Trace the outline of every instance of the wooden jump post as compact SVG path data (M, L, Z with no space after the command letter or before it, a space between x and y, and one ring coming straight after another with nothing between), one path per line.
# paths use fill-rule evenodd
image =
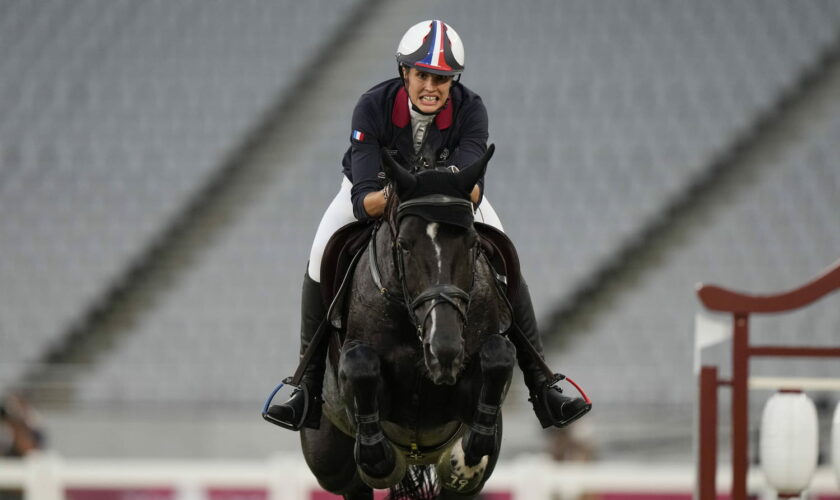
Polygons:
M840 347L770 346L751 346L749 340L749 315L753 313L777 313L791 311L808 305L840 288L840 259L813 280L793 290L771 295L750 295L710 285L698 284L697 291L699 299L706 308L712 311L731 313L733 318L732 380L719 380L717 366L702 366L699 378L699 422L697 492L698 500L716 500L718 412L717 392L719 387L731 387L731 412L732 427L731 444L732 466L732 487L730 496L731 500L747 500L748 442L748 402L750 357L840 357Z

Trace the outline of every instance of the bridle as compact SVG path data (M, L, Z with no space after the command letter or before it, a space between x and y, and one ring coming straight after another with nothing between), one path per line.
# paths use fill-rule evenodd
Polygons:
M370 267L373 280L382 295L394 302L406 307L419 339L423 341L423 325L436 305L448 303L456 309L464 326L467 324L471 293L475 284L475 274L473 273L470 289L466 291L453 284L436 284L428 287L412 298L408 290L403 254L398 243L400 220L415 209L426 207L442 207L448 210L467 210L472 217L472 203L468 200L437 194L420 197L402 202L398 205L396 217L391 224L393 257L402 292L401 296L395 295L382 285L381 275L378 266L375 238L371 239L369 246ZM470 265L474 270L478 252L478 245L470 248ZM423 304L428 302L433 302L422 317L418 317L415 311Z

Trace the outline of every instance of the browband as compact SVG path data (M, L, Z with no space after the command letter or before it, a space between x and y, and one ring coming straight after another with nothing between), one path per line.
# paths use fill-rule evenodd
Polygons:
M473 207L471 202L462 198L439 194L433 194L404 201L398 206L396 219L398 224L403 217L410 215L419 216L431 222L435 222L458 226L468 229L472 227L474 222Z
M446 195L438 194L432 194L400 202L397 210L398 214L406 209L417 206L452 206L454 207L461 206L472 210L472 202L464 199Z

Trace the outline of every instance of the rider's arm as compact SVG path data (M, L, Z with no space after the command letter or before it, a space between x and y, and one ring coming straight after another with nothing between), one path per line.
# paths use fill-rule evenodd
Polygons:
M471 193L471 199L474 205L478 205L482 198L482 194L481 196L482 191L479 185L477 184L473 189ZM483 184L483 178L479 183Z
M376 104L369 94L365 94L360 99L354 110L352 120L352 128L354 133L351 137L351 144L349 161L353 184L351 195L354 215L359 220L366 220L379 217L383 214L385 205L385 198L382 192L378 175L381 163L380 154L380 140L378 136L383 127L377 123L380 113L376 113ZM357 130L361 135L356 134Z
M381 190L368 193L364 196L363 205L364 209L367 215L372 218L377 218L383 215L387 201L387 198L385 194L385 189L381 189Z

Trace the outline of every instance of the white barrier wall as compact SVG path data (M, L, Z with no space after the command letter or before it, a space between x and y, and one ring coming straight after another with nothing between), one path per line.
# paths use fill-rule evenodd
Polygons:
M325 500L338 498L321 492L307 467L298 456L279 456L263 461L65 460L55 454L40 454L21 461L0 460L0 489L22 489L24 500ZM564 464L552 462L542 457L530 457L500 464L485 489L485 500L578 500L586 493L588 498L615 500L692 499L695 468L692 464L660 465L611 463ZM821 468L815 476L809 498L821 500L840 500L840 491L830 468ZM754 471L750 473L749 489L762 499L775 498L760 473ZM721 492L728 488L727 467L721 467L719 485ZM384 498L384 492L377 492L377 499Z

